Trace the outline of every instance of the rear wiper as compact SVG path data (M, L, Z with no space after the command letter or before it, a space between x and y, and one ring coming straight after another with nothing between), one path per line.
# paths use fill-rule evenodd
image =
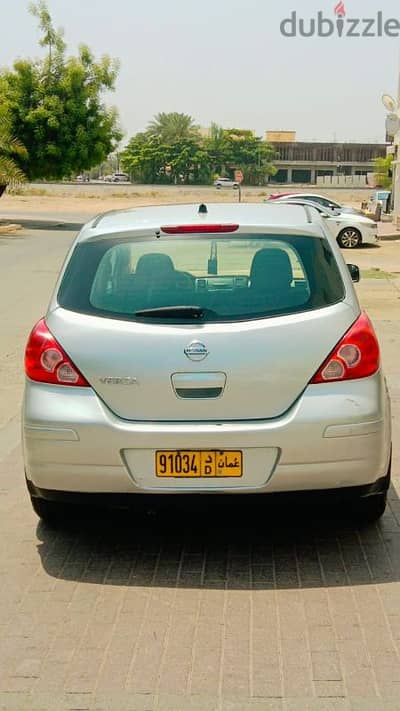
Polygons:
M147 309L139 310L134 313L134 317L174 318L178 318L201 319L205 316L216 316L217 314L212 310L195 305L179 305L175 306L169 306Z

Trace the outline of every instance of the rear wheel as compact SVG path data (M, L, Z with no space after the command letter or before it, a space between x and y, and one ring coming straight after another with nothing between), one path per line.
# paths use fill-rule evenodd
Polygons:
M362 499L357 503L356 516L359 522L366 524L375 522L381 518L385 511L387 503L387 491L373 496Z
M391 456L390 459L387 473L383 481L382 490L375 494L364 498L360 497L356 502L356 516L359 521L366 524L375 522L384 514L387 504L387 493L389 489L391 481Z
M339 235L337 239L338 243L341 248L348 249L352 249L356 248L360 246L362 242L362 237L360 232L355 228L345 228Z
M46 523L53 525L61 522L65 516L65 508L62 504L44 499L34 496L30 496L33 509L39 518Z

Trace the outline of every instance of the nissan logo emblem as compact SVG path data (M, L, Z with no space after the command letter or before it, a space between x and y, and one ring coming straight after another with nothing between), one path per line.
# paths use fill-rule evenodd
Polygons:
M189 359L193 361L202 361L208 356L209 352L204 344L198 341L192 341L189 345L185 347L184 352Z

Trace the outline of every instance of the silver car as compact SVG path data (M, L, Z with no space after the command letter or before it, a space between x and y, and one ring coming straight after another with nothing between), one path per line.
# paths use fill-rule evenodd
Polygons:
M331 209L323 206L317 202L298 197L289 197L284 199L276 199L277 203L304 205L317 210L324 219L335 237L340 247L344 249L355 249L367 244L375 245L379 242L378 233L378 224L374 221L362 214L348 214L335 209Z
M390 477L391 445L390 406L376 336L367 315L362 313L351 281L359 278L357 266L345 264L338 245L316 211L296 204L205 204L197 205L150 207L106 213L89 222L79 234L67 258L45 317L33 328L25 353L26 383L23 410L23 441L27 485L37 515L54 521L67 504L97 502L127 506L143 494L178 495L183 493L266 494L274 492L338 490L351 499L356 514L372 520L384 512Z
M325 208L338 211L343 214L353 214L363 215L362 211L357 209L340 203L324 196L313 193L276 193L269 196L268 201L273 200L278 200L283 201L297 199L318 204Z
M214 182L214 186L218 189L225 188L229 188L238 189L240 184L238 181L232 180L234 179L223 177L219 177L221 178L217 178Z

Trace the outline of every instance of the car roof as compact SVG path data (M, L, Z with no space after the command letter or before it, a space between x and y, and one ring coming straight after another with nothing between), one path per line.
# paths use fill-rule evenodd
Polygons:
M301 197L320 198L325 199L329 201L332 199L324 195L314 193L306 192L298 193L300 192L296 192L294 193L283 193L281 197L289 198L290 197ZM332 200L332 202L337 202L336 200Z
M239 232L251 227L258 231L263 228L271 232L294 234L299 233L321 237L321 219L318 213L307 206L282 203L209 203L199 212L200 204L150 206L110 211L97 216L83 227L78 237L79 242L128 232L137 231L141 233L159 231L162 226L218 224L239 224Z

